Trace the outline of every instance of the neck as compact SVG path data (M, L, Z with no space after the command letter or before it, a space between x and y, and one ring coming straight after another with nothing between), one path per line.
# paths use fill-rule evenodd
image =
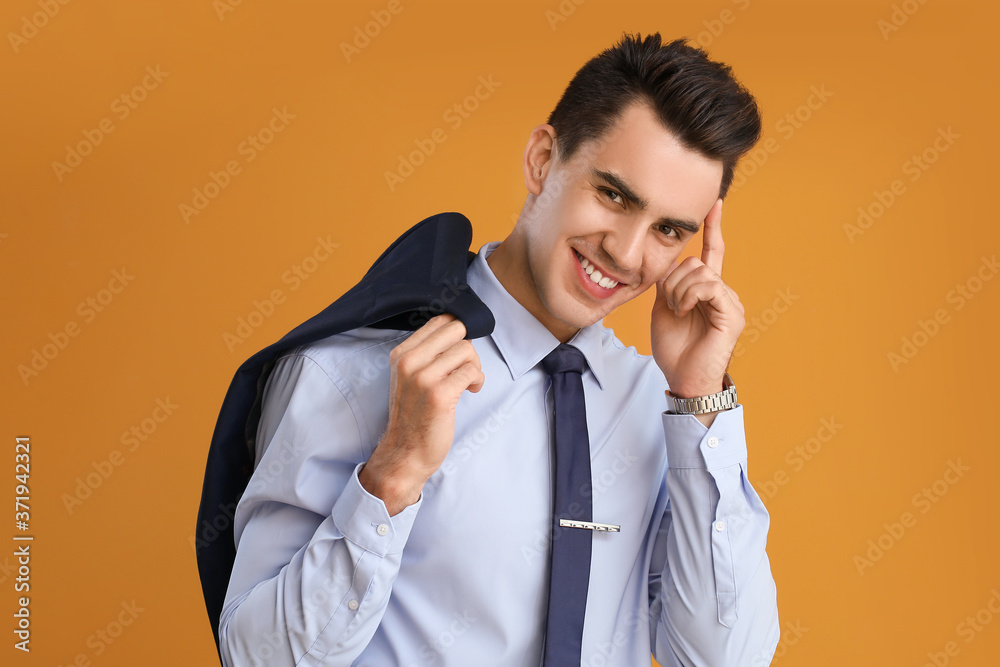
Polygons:
M551 333L562 343L566 343L579 331L579 327L573 327L556 318L548 310L542 302L529 266L526 239L516 226L509 236L497 246L485 260L502 286Z

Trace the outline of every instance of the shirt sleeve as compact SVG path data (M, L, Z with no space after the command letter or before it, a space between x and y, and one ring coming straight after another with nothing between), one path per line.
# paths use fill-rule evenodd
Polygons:
M354 398L349 385L307 356L292 354L278 359L266 385L257 439L258 463L233 516L237 553L220 621L220 646L223 666L262 664L277 667L299 665L350 664L368 644L384 613L400 564L402 550L423 497L391 518L382 500L365 491L358 479L358 471L370 452L350 401Z
M742 404L733 408L719 412L709 428L692 415L662 414L668 462L664 492L667 496L663 517L654 543L650 577L650 630L655 659L664 667L732 665L769 666L779 640L776 589L765 548L770 516L749 480Z

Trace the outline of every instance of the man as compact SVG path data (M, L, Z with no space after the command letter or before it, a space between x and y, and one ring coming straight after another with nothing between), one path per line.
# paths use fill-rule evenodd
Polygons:
M695 415L670 399L731 395L726 368L746 319L737 294L722 279L722 204L737 161L761 135L756 103L723 66L679 40L662 46L658 34L624 39L579 70L546 123L533 128L522 164L529 196L508 239L484 244L468 269L468 284L493 312L497 323L492 335L468 341L463 323L448 313L433 318L414 332L363 327L297 348L280 358L267 382L257 437L257 468L235 514L236 560L220 624L220 649L228 665L648 665L650 653L665 667L678 665L767 665L779 640L776 594L765 546L770 517L748 479L742 404ZM565 344L582 356L587 440L572 454L590 460L592 517L577 527L553 528L553 380L544 361ZM657 291L651 318L652 357L640 355L601 324L602 317L652 287ZM584 533L590 550L590 571L567 573L549 554ZM550 596L550 581L569 575L586 602L565 611ZM583 635L573 637L551 614L580 612ZM677 259L703 222L702 258ZM551 657L549 648L575 642L571 659Z

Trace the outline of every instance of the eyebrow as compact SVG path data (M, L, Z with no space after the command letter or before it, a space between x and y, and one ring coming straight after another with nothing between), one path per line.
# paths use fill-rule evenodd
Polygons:
M618 174L597 168L592 166L591 171L592 176L601 180L619 190L621 195L627 202L641 210L645 210L648 206L648 201L635 193ZM656 224L664 224L686 230L692 234L698 233L701 224L695 221L675 218L667 216L658 219Z

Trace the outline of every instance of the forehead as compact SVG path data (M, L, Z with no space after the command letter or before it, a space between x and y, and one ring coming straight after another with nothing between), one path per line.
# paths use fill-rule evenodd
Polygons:
M613 172L623 179L635 193L648 200L653 211L704 217L718 198L723 169L721 161L710 159L681 145L674 134L663 125L647 104L633 104L628 107L614 125L602 137L581 145L574 157L579 176L588 178L592 168Z

